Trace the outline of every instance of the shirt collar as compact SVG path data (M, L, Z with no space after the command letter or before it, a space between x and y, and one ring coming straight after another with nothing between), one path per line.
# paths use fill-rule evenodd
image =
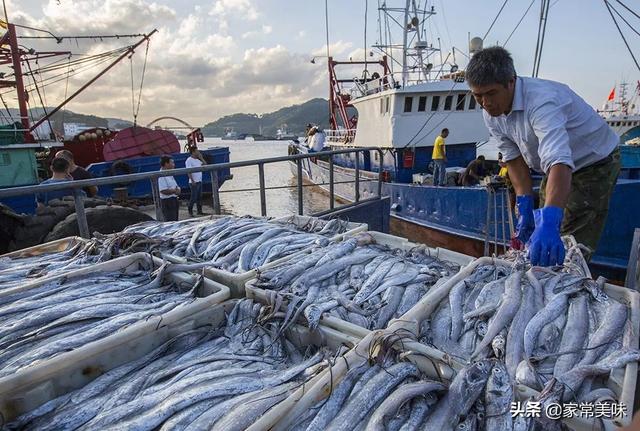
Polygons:
M515 83L514 95L513 99L511 112L516 111L524 111L524 90L523 85L524 83L521 77L517 77Z

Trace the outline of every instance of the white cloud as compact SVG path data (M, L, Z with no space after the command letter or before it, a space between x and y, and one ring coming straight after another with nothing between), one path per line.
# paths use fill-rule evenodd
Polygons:
M282 45L270 44L265 36L273 34L274 28L268 23L256 22L250 26L253 49L244 49L237 29L244 20L259 20L260 15L251 2L224 0L215 2L208 14L199 13L197 5L190 11L176 11L166 6L140 0L87 0L76 3L66 0L58 7L55 0L51 0L42 7L41 18L16 10L12 15L20 22L67 35L100 33L107 34L140 33L142 25L149 23L160 30L151 39L141 99L139 123L145 124L158 117L168 115L179 117L194 125L201 125L234 112L267 112L318 97L326 97L326 68L309 63L311 53L294 53ZM131 66L126 58L65 107L75 112L131 119ZM41 50L55 49L97 53L132 43L137 39L106 40L102 42L65 40L59 47L49 42L47 46L28 43ZM133 72L136 101L144 62L145 44L133 56ZM49 105L63 101L65 85L64 81L45 88ZM69 93L78 88L100 70L94 69L69 79ZM348 51L352 45L341 41L331 46L336 53Z
M216 0L208 14L219 17L225 17L232 15L243 17L249 20L254 21L258 19L259 13L250 0Z
M330 55L334 56L337 55L343 54L353 47L353 43L340 40L330 44L329 47ZM320 48L316 49L312 51L312 56L322 56L326 55L327 51L327 45L325 44Z

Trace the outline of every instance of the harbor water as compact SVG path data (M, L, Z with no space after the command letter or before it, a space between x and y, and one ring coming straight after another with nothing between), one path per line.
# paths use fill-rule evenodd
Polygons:
M247 190L259 188L258 166L245 167L232 169L233 179L226 182L221 189L220 198L222 212L235 215L260 215L260 195L258 190ZM298 202L296 180L292 174L288 162L265 164L265 183L267 188L274 187L279 188L266 191L267 215L271 217L280 217L298 213ZM223 140L219 138L206 138L204 143L200 143L199 147L204 149L219 146L225 146L229 148L231 162L263 159L282 156L286 156L289 141L281 141ZM303 204L304 214L312 214L329 208L329 197L317 187L303 187ZM206 206L212 205L208 197L205 201ZM183 141L180 146L185 146Z

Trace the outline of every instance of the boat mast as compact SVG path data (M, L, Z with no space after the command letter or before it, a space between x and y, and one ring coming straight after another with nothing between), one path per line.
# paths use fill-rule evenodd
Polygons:
M11 62L14 70L15 82L2 82L2 87L9 86L15 86L17 91L20 119L23 128L24 138L26 143L30 143L35 142L30 132L30 127L28 115L28 111L22 71L21 66L21 54L18 46L15 25L13 24L7 23L7 32L0 42L0 47L6 41L9 45L11 53Z
M390 59L390 65L394 63L401 67L401 86L428 81L430 72L433 67L428 61L429 57L439 50L427 42L424 32L424 27L428 18L436 13L432 7L426 10L419 0L405 0L404 7L391 7L388 0L379 7L379 14L384 15L384 19L379 18L379 22L385 22L385 28L379 29L385 33L379 35L380 43L372 46L379 50ZM390 23L393 23L402 30L402 44L397 39L395 44L393 40L393 33L389 27ZM396 55L398 50L402 50L402 58Z

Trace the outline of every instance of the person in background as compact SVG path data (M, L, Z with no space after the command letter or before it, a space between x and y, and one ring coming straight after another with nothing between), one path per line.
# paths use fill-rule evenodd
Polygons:
M445 128L441 130L441 134L437 136L434 142L434 147L432 153L432 159L434 163L433 176L433 182L434 186L447 186L446 167L447 158L446 157L445 140L449 134L449 130Z
M190 200L188 206L189 215L193 217L193 208L196 204L198 215L204 215L202 208L202 172L194 172L189 174ZM203 161L198 156L199 150L194 146L189 146L190 155L185 162L185 167L190 168L203 166Z
M80 180L89 179L93 178L92 174L85 169L75 164L74 157L73 153L68 150L61 150L56 153L55 157L63 158L69 162L69 173L73 180ZM95 185L82 188L88 197L92 197L96 196L98 189Z
M57 157L52 160L50 167L52 172L52 177L41 182L40 185L67 182L71 182L71 177L69 174L70 164L65 158ZM63 189L65 190L49 191L50 192L37 193L36 198L39 207L48 205L50 200L59 199L65 196L73 196L73 189Z
M482 155L480 155L467 166L461 180L461 186L473 186L478 185L480 180L484 175L485 168L484 167L485 157Z
M507 165L503 160L503 156L501 152L499 152L498 155L498 164L500 168L499 173L498 171L498 176L505 178L508 178L508 170Z
M177 221L179 217L179 202L178 197L181 191L176 182L173 176L164 176L158 178L158 183L161 202L161 208L164 220L165 221ZM168 156L162 156L160 160L161 170L170 170L175 168L174 160Z
M319 130L317 126L313 126L309 131L309 152L319 152L323 150L325 141L325 135L323 131Z
M472 93L483 110L484 121L492 138L496 140L508 166L509 177L517 194L518 220L515 237L521 244L529 244L529 257L533 265L550 266L562 264L565 256L565 249L560 235L573 235L578 243L586 245L592 252L596 249L607 218L610 198L614 190L620 168L619 138L598 113L565 84L542 79L517 76L510 52L498 46L484 49L475 54L467 66L465 76ZM546 174L540 186L540 208L534 211L534 202L531 169Z

